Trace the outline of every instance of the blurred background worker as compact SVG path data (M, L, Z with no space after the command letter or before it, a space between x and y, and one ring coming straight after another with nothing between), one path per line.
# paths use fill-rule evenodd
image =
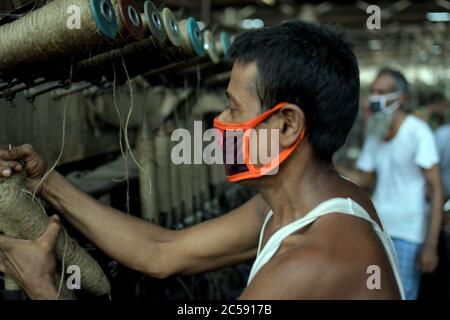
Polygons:
M443 197L442 185L440 176L438 151L432 130L426 123L410 113L408 103L409 85L404 76L398 71L388 68L380 70L371 86L366 109L366 138L362 151L356 164L358 171L337 166L338 170L345 176L369 191L375 181L374 200L385 228L392 238L399 259L401 275L407 299L416 299L420 284L421 272L429 273L436 269L438 262L437 248L442 219ZM427 191L429 203L427 203Z
M425 103L425 106L414 113L428 123L435 131L435 136L439 154L441 174L444 190L444 198L446 202L450 200L450 124L446 123L445 118L448 106L448 102L444 94L438 91L434 91L428 97ZM444 214L444 219L443 228L440 241L439 250L440 263L436 274L432 277L422 279L420 294L421 298L429 298L433 297L437 298L446 294L450 298L450 214ZM450 213L450 202L448 202L446 212Z
M450 199L450 124L445 123L445 115L448 106L448 102L444 94L440 92L434 92L429 96L425 111L426 112L419 113L421 118L429 124L435 131L435 136L439 154L441 173L444 189L444 194L446 199Z

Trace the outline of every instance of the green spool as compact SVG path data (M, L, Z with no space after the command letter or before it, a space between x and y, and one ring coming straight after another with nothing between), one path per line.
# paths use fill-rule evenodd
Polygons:
M162 43L167 39L167 37L163 27L162 20L161 16L157 8L152 1L149 0L144 3L144 13L145 19L150 31L151 35L157 40Z
M118 25L116 15L116 13L110 0L89 0L90 7L93 18L96 24L98 29L103 36L107 39L113 40L117 37L118 31Z
M205 55L204 40L204 39L197 22L195 18L191 17L189 17L187 23L188 33L189 37L192 47L198 56L202 57Z
M230 47L231 43L229 35L227 32L221 32L220 35L220 41L224 56L227 57L228 57Z
M162 12L161 13L163 25L168 39L170 43L176 47L180 47L182 41L180 32L177 20L175 16L172 11L168 8L164 8Z
M212 32L210 30L206 30L204 33L205 45L206 52L207 52L210 58L213 63L218 64L220 61L220 57L218 52L216 46Z

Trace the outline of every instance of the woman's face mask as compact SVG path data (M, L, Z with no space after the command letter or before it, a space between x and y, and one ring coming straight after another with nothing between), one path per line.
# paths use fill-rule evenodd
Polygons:
M236 123L225 122L216 118L214 121L214 127L220 131L222 146L227 181L234 182L251 179L255 179L267 175L273 175L277 173L280 164L289 156L304 137L304 133L302 133L294 144L280 152L276 150L276 155L269 158L261 164L258 160L260 160L259 155L255 157L252 151L258 149L255 145L257 136L261 137L255 129L260 124L276 112L289 103L285 102L277 105L266 112L248 121ZM270 150L271 154L279 145L279 139L274 140L273 137L278 137L277 132L270 132Z

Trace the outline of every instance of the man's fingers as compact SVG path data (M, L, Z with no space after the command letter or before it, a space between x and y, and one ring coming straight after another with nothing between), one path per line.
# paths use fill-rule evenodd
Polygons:
M11 148L11 150L5 149L0 149L0 159L7 160L7 161L16 160L22 160L20 159L26 160L31 156L33 155L34 151L33 147L29 144L25 144L23 145Z
M23 169L22 168L21 164L15 161L6 161L0 160L0 176L7 177L12 176L10 175L14 172L12 171L20 171Z
M45 246L50 249L53 249L55 245L56 241L61 229L60 219L56 214L49 219L49 223L44 233L40 238L39 240L42 241Z

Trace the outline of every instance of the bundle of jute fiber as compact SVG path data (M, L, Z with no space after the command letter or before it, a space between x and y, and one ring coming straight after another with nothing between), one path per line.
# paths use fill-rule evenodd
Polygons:
M43 208L36 198L25 190L25 174L16 174L9 178L0 178L0 229L9 235L23 239L35 240L43 234L49 222L49 219ZM67 235L67 231L63 228L57 239L56 248L56 256L59 261L64 260L64 266L74 265L79 267L81 275L81 288L99 296L108 294L110 290L110 283L100 267L94 259L82 248L78 244L74 239Z
M56 298L58 299L67 300L73 300L77 299L73 291L69 290L67 286L62 285L60 273L56 273L54 279L55 277L55 284L57 285L58 289L58 294ZM5 290L10 291L17 291L21 289L21 288L17 282L12 278L5 274L4 279L4 286ZM4 234L8 236L16 238L20 238L18 234L14 234L6 233L2 230L0 228L0 233Z

